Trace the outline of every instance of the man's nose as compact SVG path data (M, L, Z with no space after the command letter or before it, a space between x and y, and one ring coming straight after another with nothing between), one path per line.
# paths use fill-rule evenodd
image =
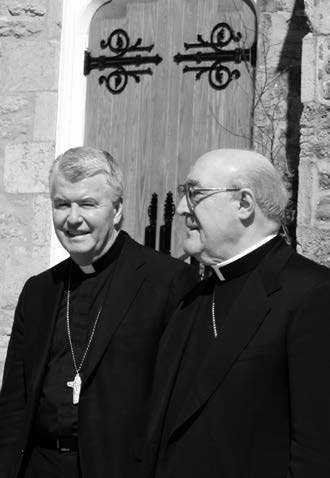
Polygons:
M79 224L82 220L82 218L80 208L78 204L73 203L71 205L67 219L67 222L71 225Z
M189 214L189 210L185 194L180 200L176 208L176 214L180 215L181 216L187 214Z

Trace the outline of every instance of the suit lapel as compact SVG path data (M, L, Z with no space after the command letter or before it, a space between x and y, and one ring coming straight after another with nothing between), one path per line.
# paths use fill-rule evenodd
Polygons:
M146 272L144 266L145 261L141 256L139 248L127 237L124 244L115 270L114 275L108 290L92 344L84 366L82 370L83 380L83 388L87 382L90 375L99 362L103 355L116 330L129 311L135 298L145 279Z
M232 308L225 322L222 332L214 342L199 370L188 394L183 402L183 406L178 413L167 439L197 411L209 398L220 385L231 368L267 316L271 308L268 296L280 288L279 274L281 269L294 251L281 242L269 260L265 261L252 273Z
M207 288L209 280L204 282L196 288L190 293L171 319L164 333L159 350L154 381L151 409L151 413L148 430L148 437L149 441L158 443L160 434L162 430L162 425L170 397L180 365L193 323L198 314L203 298L199 297L197 300L193 300L196 295L203 294L203 290Z

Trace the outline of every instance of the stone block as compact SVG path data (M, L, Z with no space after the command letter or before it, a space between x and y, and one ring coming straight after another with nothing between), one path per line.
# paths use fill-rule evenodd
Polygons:
M0 15L10 15L14 17L24 16L37 17L41 17L46 15L47 7L47 0L2 0L0 8Z
M330 267L330 236L328 230L320 230L315 227L310 227L302 226L298 224L297 231L297 251L303 255L317 262L326 266Z
M292 12L294 8L296 0L264 0L258 3L260 7L259 7L261 12L274 13L280 11Z
M62 27L62 13L63 9L62 0L55 1L50 1L49 3L47 19L47 24L48 38L60 39L61 35Z
M19 296L24 284L28 278L41 272L49 267L49 258L50 252L48 243L43 246L31 246L31 244L26 246L16 246L12 247L5 261L5 273L6 281L4 282L0 292L0 301L2 309L11 310L11 311L15 309Z
M34 125L33 136L34 140L39 141L55 141L56 129L57 101L58 95L54 92L44 92L36 95L36 106L34 120Z
M0 38L3 37L26 38L34 36L41 33L44 28L44 24L41 20L36 21L20 20L21 21L16 20L0 19Z
M330 229L330 191L324 191L320 193L320 195L316 210L316 219L321 222L320 227L322 227Z
M26 242L27 238L26 235L27 217L22 217L14 211L5 211L0 213L0 240L4 240L11 241L11 244L17 243Z
M319 160L317 164L317 165L319 172L320 188L323 189L328 189L330 192L330 159L326 159L322 160Z
M301 160L299 167L299 188L298 193L297 216L297 221L300 225L305 226L312 225L315 217L315 211L319 197L319 177L317 168L313 162L309 160Z
M32 132L34 109L34 97L30 94L18 94L14 95L6 95L0 96L0 141L27 141L31 136Z
M33 91L57 91L58 85L59 42L54 40L50 41L24 40L3 40L0 47L1 64L0 77L0 94L17 91L22 91L26 92Z
M55 156L54 147L54 143L50 142L41 142L39 143L24 143L7 146L5 153L4 176L4 187L6 192L11 193L48 193L48 175L50 166Z
M317 34L321 34L325 35L330 34L330 25L329 4L329 0L304 0L306 13L311 24L313 31Z
M330 74L329 70L330 58L330 37L325 37L315 36L312 34L308 34L304 39L303 43L302 62L302 91L301 89L302 102L316 101L329 106L330 104Z
M42 247L46 247L50 248L52 225L52 219L51 202L48 195L37 195L33 198L32 205L31 235L32 241L33 246Z

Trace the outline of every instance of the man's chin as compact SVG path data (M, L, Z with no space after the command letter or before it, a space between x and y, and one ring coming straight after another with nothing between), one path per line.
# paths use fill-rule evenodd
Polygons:
M199 261L200 256L202 253L201 249L199 248L197 244L195 244L191 241L188 239L183 242L183 249L187 255L191 256L198 260Z

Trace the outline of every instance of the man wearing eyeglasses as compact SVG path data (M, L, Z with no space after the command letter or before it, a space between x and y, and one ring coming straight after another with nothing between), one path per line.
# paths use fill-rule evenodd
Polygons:
M224 149L210 152L201 157L192 168L185 184L179 186L180 200L176 212L185 219L186 231L184 246L186 252L211 269L212 274L190 293L172 319L161 344L156 367L154 388L146 451L147 476L155 478L330 478L330 350L330 271L296 253L280 236L287 202L287 195L283 184L272 164L265 157L250 151Z

